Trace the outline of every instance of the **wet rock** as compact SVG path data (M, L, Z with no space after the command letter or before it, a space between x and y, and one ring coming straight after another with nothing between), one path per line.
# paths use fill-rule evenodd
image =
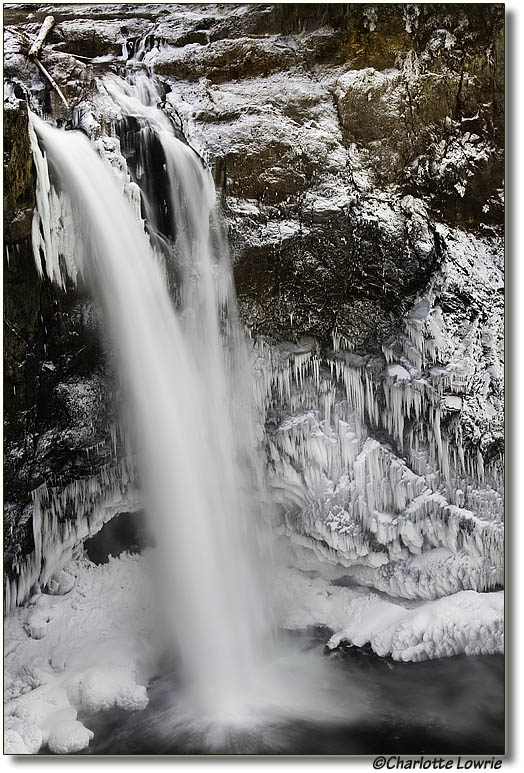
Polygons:
M266 76L274 72L282 71L294 65L296 58L294 52L277 39L266 38L260 39L243 38L239 40L223 40L210 43L204 47L197 43L185 45L182 49L175 48L162 51L156 59L154 67L157 73L191 81L204 77L216 83L258 76Z
M134 39L147 33L148 27L143 20L133 19L99 20L95 24L91 18L65 20L59 23L53 28L49 40L67 52L89 58L112 56L121 56L124 43L130 39Z
M4 102L4 156L6 160L4 167L4 235L5 241L11 244L20 243L31 234L32 210L34 203L34 180L32 155L29 142L28 129L28 117L27 104L24 100L15 98L14 94Z

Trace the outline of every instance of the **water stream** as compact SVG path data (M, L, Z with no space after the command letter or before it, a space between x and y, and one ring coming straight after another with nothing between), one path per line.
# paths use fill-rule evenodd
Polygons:
M215 193L211 176L197 155L171 132L168 120L157 110L122 92L118 95L129 114L133 108L161 144L166 162L174 239L172 254L160 259L109 167L81 132L56 130L33 115L32 124L46 157L39 170L39 206L47 271L55 260L55 275L63 264L62 249L48 213L49 192L43 172L46 160L57 200L74 225L67 240L78 270L100 304L133 419L151 527L158 545L160 607L168 636L184 677L183 685L200 711L220 711L242 689L272 637L257 559L257 527L252 503L256 501L256 453L248 395L241 390L245 351L235 316L235 299L226 249L213 250L210 232L214 217ZM176 306L168 291L166 259L176 259L179 295Z

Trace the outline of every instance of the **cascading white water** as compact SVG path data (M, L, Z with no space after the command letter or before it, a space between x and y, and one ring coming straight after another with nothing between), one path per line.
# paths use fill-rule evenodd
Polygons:
M176 220L177 250L182 256L181 308L176 312L168 292L164 272L141 225L124 196L112 172L81 133L58 131L34 116L31 123L45 152L52 180L63 209L70 209L74 226L74 243L68 242L76 263L104 310L104 317L127 389L137 435L146 499L162 565L163 608L181 665L181 674L200 712L223 712L225 704L241 692L268 637L266 606L257 571L255 525L246 491L253 483L251 418L247 399L242 399L238 372L242 358L241 339L232 311L234 300L227 256L217 264L210 250L209 225L214 206L214 187L209 173L191 149L174 137L159 119L154 126L165 150ZM45 211L52 188L40 173L39 209L43 236L40 240L48 265L60 265L53 225ZM219 325L219 315L227 315L230 353L226 354Z

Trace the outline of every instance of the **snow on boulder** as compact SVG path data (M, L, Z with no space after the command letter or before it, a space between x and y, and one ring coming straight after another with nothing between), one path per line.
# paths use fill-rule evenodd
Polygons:
M69 754L78 752L88 747L90 741L94 736L93 732L88 729L77 720L69 720L60 723L55 726L50 733L48 741L49 750L53 753L58 754Z
M17 741L16 736L20 738L26 750L25 752L5 752L8 753L23 753L36 754L40 749L43 742L42 733L39 727L25 723L24 721L12 716L6 718L4 723L5 731L5 739L7 743L8 734L11 733L12 740Z
M450 395L452 394L443 396L441 403L444 409L451 411L460 411L462 408L462 398L457 395Z
M451 596L439 599L412 610L401 622L394 634L391 645L391 654L394 659L405 661L416 661L463 654L472 655L502 653L504 649L504 592L487 593L481 594L474 591L462 591Z
M45 592L51 595L61 596L65 595L71 591L75 584L76 578L69 572L65 570L60 570L51 576L45 588Z
M142 710L147 706L148 700L145 687L135 684L134 672L130 672L127 668L116 668L111 670L92 669L82 675L77 685L79 707L88 714L93 714L110 709L116 706L125 710Z
M361 647L368 643L378 656L389 656L398 661L416 661L457 655L502 654L504 650L504 592L481 593L469 590L438 599L419 603L384 600L375 593L362 588L333 586L321 577L312 577L296 570L280 568L276 574L274 591L281 626L292 629L301 629L317 625L328 627L334 632L327 645L334 650L343 641Z
M26 622L25 627L26 632L29 637L36 640L44 638L47 634L50 618L48 614L42 610L38 610L29 617Z
M4 754L7 755L28 754L30 753L19 734L13 730L6 730L4 734Z
M387 377L394 378L398 381L399 380L411 380L411 377L409 373L404 367L397 363L387 365L386 372Z
M5 716L13 716L18 718L30 725L35 725L42 727L48 717L67 709L72 710L66 692L63 688L54 686L43 685L6 704L5 711Z
M133 711L145 709L149 701L146 688L144 686L136 684L131 684L122 688L118 694L116 700L116 705L120 708L127 711Z
M54 621L61 616L60 601L45 594L37 594L30 600L30 607L31 611L28 616L24 625L25 630L28 636L33 639L41 639L47 636L49 625Z

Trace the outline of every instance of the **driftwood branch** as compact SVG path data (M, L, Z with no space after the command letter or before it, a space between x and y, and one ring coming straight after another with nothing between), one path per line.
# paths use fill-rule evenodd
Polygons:
M69 52L61 50L60 49L60 53L85 61L91 62L93 58L94 57L88 57L74 53Z
M55 20L53 16L47 16L42 24L41 28L28 53L29 58L31 58L44 75L49 81L58 94L65 106L69 109L69 105L64 95L56 82L42 64L38 58L38 56L48 35L55 23Z
M33 59L37 58L48 34L51 30L55 23L55 20L53 16L47 16L41 26L40 30L29 51L28 56Z
M19 30L15 28L10 28L10 30L11 34L18 35L22 42L22 45L26 47L27 47L28 50L32 44L30 40L26 34Z
M69 105L64 95L56 82L36 57L34 60L36 64L49 81L60 97L67 109L69 109Z

